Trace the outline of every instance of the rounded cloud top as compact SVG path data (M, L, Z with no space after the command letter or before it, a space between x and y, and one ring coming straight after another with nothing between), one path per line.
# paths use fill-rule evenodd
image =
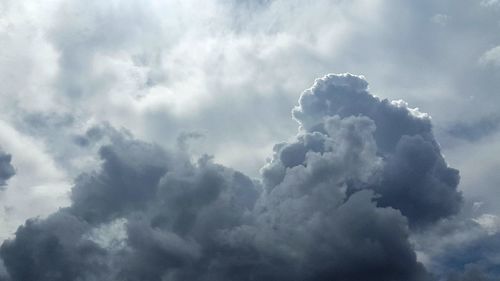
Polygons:
M375 154L383 161L382 167L370 178L370 182L349 179L347 185L350 192L366 188L375 190L380 196L378 200L379 206L389 206L400 210L409 220L412 226L426 225L457 213L460 208L462 200L461 193L456 190L459 180L458 170L450 168L441 154L440 148L434 137L430 116L413 108L409 108L407 103L401 100L391 101L374 96L368 90L368 84L364 77L348 74L329 74L316 80L313 86L302 93L298 105L292 110L293 116L299 123L302 128L296 143L285 144L275 148L276 157L263 169L264 181L277 183L279 166L290 168L290 164L307 166L305 155L310 151L319 152L338 151L343 146L329 147L310 140L321 138L331 138L339 128L331 131L331 118L335 117L344 120L354 117L364 117L373 122L374 129L364 136L363 143L373 137ZM346 140L352 143L354 138ZM367 158L365 161L375 162Z

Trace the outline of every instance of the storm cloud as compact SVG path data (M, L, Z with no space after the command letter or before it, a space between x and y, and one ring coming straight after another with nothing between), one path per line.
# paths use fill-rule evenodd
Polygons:
M264 174L274 178L263 178L272 185L280 182L286 168L303 165L309 151L322 153L342 149L342 145L328 144L323 138L344 132L331 120L341 118L348 120L354 116L363 116L370 120L373 139L370 150L380 159L366 159L366 163L381 163L377 173L370 181L360 181L358 175L345 180L346 187L351 191L367 188L376 191L380 195L376 200L380 206L397 208L409 219L411 226L420 226L435 222L458 212L462 201L462 196L457 190L459 179L458 170L449 167L442 155L432 132L430 117L416 109L409 108L405 102L382 100L370 94L367 88L368 84L362 77L349 74L337 75L332 74L316 80L312 88L305 91L300 98L299 104L293 111L294 118L300 123L303 133L294 143L274 147L276 155L264 170ZM349 137L347 143L363 145L366 138ZM345 165L358 158L348 158L341 162ZM363 165L355 165L355 171L364 171ZM279 176L275 174L281 168L282 172Z
M292 115L302 126L293 142L276 144L272 159L261 169L262 179L252 179L238 171L215 163L208 155L193 161L185 150L169 151L108 127L100 135L109 135L110 143L99 148L101 167L77 177L71 192L71 204L44 219L36 218L29 220L17 230L15 237L2 243L0 251L10 281L51 280L268 280L416 281L435 280L419 261L410 239L411 227L427 225L457 213L462 197L457 191L458 172L447 166L433 137L430 118L401 102L391 102L372 96L363 77L349 74L331 75L316 80L313 87L303 93Z

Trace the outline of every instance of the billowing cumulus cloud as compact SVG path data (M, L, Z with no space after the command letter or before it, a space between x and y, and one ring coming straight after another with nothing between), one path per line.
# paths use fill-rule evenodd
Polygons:
M440 281L495 280L500 274L498 268L499 198L500 130L498 114L500 78L499 26L500 6L497 0L348 1L244 0L162 0L66 1L0 0L0 143L5 152L0 163L0 246L6 238L0 260L0 280L173 280L282 279L301 280L346 279L421 280L430 272ZM304 92L290 119L290 109L297 103L297 95L315 79L329 72L363 73L370 81L370 93L365 78L352 75L329 75L318 80L312 88ZM432 114L433 119L404 103L399 98Z
M380 167L370 181L359 181L359 175L346 179L344 183L351 192L367 188L375 191L381 196L376 200L380 206L389 206L400 210L409 220L411 225L425 225L457 213L461 207L462 197L457 190L459 175L457 170L449 167L440 152L440 148L433 135L430 117L416 109L408 108L404 101L394 101L382 100L370 94L367 89L368 84L362 77L346 74L342 75L329 75L317 80L313 86L302 94L297 107L293 110L293 116L301 125L304 135L299 137L296 142L275 147L276 158L264 169L264 175L270 175L265 181L273 185L279 183L285 173L285 169L304 164L308 151L325 152L344 148L338 145L325 143L322 136L331 136L343 131L332 122L332 118L343 118L348 120L354 116L366 117L371 123L373 141L370 145L370 151L380 159L363 159L365 163L380 163ZM363 138L349 137L348 143L364 145ZM355 171L365 171L362 165L354 164ZM358 158L344 160L344 165ZM281 169L281 175L277 175Z
M418 260L410 239L410 227L430 224L456 213L462 198L456 190L459 172L447 166L433 137L429 117L401 102L391 102L374 97L367 90L367 83L362 77L344 74L326 76L317 80L312 88L304 92L293 114L302 126L294 141L275 145L273 158L262 169L262 181L252 179L233 169L214 163L210 156L204 156L193 162L185 150L167 151L156 145L137 140L129 134L117 131L108 126L92 128L82 137L87 144L93 135L108 136L111 142L99 149L101 167L77 177L71 192L71 204L44 219L31 219L18 229L14 237L4 242L0 249L8 280L264 280L422 281L435 279Z
M15 175L15 170L11 163L12 157L11 155L6 153L2 150L0 148L0 191L5 186L8 179Z

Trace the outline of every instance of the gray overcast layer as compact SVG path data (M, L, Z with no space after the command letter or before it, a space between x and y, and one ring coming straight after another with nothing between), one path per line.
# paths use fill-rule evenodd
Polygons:
M263 0L154 1L0 0L0 281L188 280L493 281L500 279L500 200L498 168L500 164L500 0L352 0Z

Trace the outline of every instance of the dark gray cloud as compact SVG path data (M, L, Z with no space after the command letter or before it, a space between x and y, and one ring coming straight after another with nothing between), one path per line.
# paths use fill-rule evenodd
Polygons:
M252 206L257 197L254 182L242 174L211 163L209 158L203 158L194 166L183 156L171 158L159 147L131 139L123 134L120 139L115 135L112 139L112 144L101 148L100 153L103 163L99 171L82 175L77 179L71 195L73 203L70 207L61 210L44 220L37 219L29 221L17 230L15 239L4 243L0 251L8 272L13 280L106 280L110 278L121 280L160 280L165 274L179 269L192 254L199 258L199 244L210 246L217 231L236 224ZM127 234L126 247L116 252L103 248L91 239L93 231L120 218L127 218ZM183 249L184 244L194 249Z
M330 200L341 194L323 183L304 193L315 192L317 196L272 192L266 200L260 198L259 208L253 209L259 190L255 183L244 175L202 159L194 167L187 163L174 167L163 166L164 177L158 182L154 175L158 170L151 162L151 148L148 144L131 141L125 144L131 151L120 150L122 143L105 148L121 152L122 158L110 153L100 153L105 163L93 182L77 182L72 194L86 193L86 196L73 196L73 204L44 220L30 220L16 232L16 238L4 243L0 251L12 280L120 280L161 280L166 277L175 280L325 280L335 276L343 280L427 280L425 270L416 261L415 255L407 239L406 219L396 210L376 207L371 193L367 191L356 193L346 203L338 202L334 207L324 204L326 193L330 193ZM117 250L105 248L89 238L92 230L119 218L126 218L126 246ZM140 159L135 159L137 151L142 151Z
M11 280L53 280L93 280L102 268L103 262L106 257L106 251L100 249L96 243L82 238L82 234L88 229L88 225L82 221L64 211L60 211L43 220L35 219L29 220L17 230L15 240L7 241L1 246L0 251Z
M331 123L333 117L351 120L352 116L363 116L370 120L374 140L370 145L371 153L376 154L381 162L379 170L369 181L359 182L359 175L344 180L347 188L353 192L359 189L369 188L376 191L381 196L376 200L380 206L389 206L400 210L409 220L412 227L435 222L458 212L463 198L457 188L459 181L459 171L449 167L440 152L440 148L433 135L430 119L427 115L410 108L402 101L391 102L387 100L382 100L370 94L367 88L368 84L362 77L345 74L343 75L328 75L316 81L312 88L305 91L300 98L299 105L293 111L294 118L300 123L304 133L293 143L276 146L274 159L263 169L264 181L272 186L281 182L288 168L307 164L306 156L308 152L317 152L321 153L342 150L342 146L328 143L327 139L343 131L336 125ZM356 152L359 148L353 144L363 145L367 137L357 138L348 135L348 141ZM344 165L360 159L342 159ZM363 171L358 164L354 169L358 171ZM377 163L373 159L366 162ZM356 153L347 153L351 156Z
M452 271L451 276L451 280L496 280L500 274L500 267L498 262L500 247L500 233L492 234L484 233L481 235L465 241L459 244L453 244L448 246L439 254L434 257L434 261L445 266L448 270Z
M13 176L16 174L15 170L11 163L12 157L11 155L6 153L2 150L0 148L0 191L6 184L7 180L8 180Z
M156 145L143 142L108 127L110 143L98 150L102 163L99 169L77 177L71 193L72 204L44 219L30 219L17 230L15 237L3 243L0 253L11 281L26 280L159 280L263 280L422 281L434 279L417 260L416 254L409 239L408 219L404 207L381 206L381 200L394 192L405 200L404 196L391 189L378 194L373 185L386 178L388 156L410 163L414 153L406 153L404 145L414 140L420 150L423 134L395 140L400 132L383 139L377 131L377 123L389 118L372 119L370 114L324 114L318 123L299 133L296 142L276 145L274 158L263 169L263 184L229 168L214 163L210 156L203 156L193 163L185 152L165 151ZM356 83L367 85L361 78L349 75L331 75L321 81L341 84L348 94L356 92ZM415 166L407 165L408 170L435 170L435 147L430 143L431 156L416 160ZM413 120L406 108L386 105L390 110L408 118L408 124ZM367 99L379 102L366 92L352 98ZM396 143L404 148L379 145L380 140ZM428 128L428 121L423 120L424 124L411 124L415 128ZM442 187L433 183L423 188L431 191ZM447 200L437 195L436 200Z
M500 246L500 236L498 232L500 225L500 220L496 215L490 214L482 214L478 212L481 207L477 204L467 204L456 217L443 220L438 223L433 225L426 231L420 231L412 234L412 239L415 244L416 251L421 254L429 271L440 277L438 280L456 281L475 280L485 280L490 281L497 280L500 275L500 267L498 262Z
M388 155L381 182L372 188L382 195L379 199L379 203L383 206L391 206L400 210L415 224L426 224L457 213L460 209L462 201L462 195L457 189L459 178L458 170L449 167L443 158L435 142L427 141L420 135L414 136L402 136L396 147L396 151L392 155Z
M81 217L86 221L95 223L102 221L108 221L113 218L123 216L122 212L132 211L137 208L142 208L156 193L156 187L161 177L166 171L166 158L163 151L157 146L129 141L130 142L118 142L111 146L104 146L99 151L101 158L105 160L99 173L84 174L78 177L71 193L71 199L73 203L71 210L76 216Z

